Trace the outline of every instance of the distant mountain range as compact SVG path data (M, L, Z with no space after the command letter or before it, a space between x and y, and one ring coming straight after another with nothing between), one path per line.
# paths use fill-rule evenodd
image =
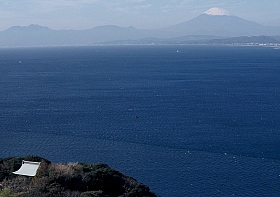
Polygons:
M234 37L224 38L217 36L209 36L197 35L195 36L188 36L172 38L168 39L169 38L147 38L136 40L120 40L104 42L103 42L99 44L116 45L135 45L139 44L146 45L175 45L194 44L198 45L199 44L204 45L208 44L209 45L253 45L258 46L256 45L275 46L280 46L280 36L244 36Z
M209 44L214 43L219 44L242 43L275 43L279 45L280 27L269 27L231 15L225 10L218 8L212 8L202 14L189 21L185 22L165 28L150 30L143 30L132 27L122 27L111 25L95 27L95 28L84 30L54 30L38 25L33 25L22 27L18 26L14 26L4 31L0 32L0 46L4 47L17 46L58 46L108 44L192 44Z

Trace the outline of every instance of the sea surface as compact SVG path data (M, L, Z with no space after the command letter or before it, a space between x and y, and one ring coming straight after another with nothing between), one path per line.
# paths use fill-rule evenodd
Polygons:
M24 48L0 48L0 158L17 156L38 155L46 158L53 162L103 162L149 186L157 195L164 197L209 196L280 196L280 50L266 47L195 46L194 46L115 46Z

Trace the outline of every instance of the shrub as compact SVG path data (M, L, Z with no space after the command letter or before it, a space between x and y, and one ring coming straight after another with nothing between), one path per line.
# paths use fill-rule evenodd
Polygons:
M96 164L91 171L85 177L83 181L87 187L88 190L97 191L102 190L106 194L113 196L118 196L124 193L124 186L123 188L124 182L123 175L119 172L110 168L108 165L102 164Z
M17 196L8 189L6 188L2 190L0 190L0 197L13 197Z
M150 191L149 187L143 184L140 184L138 185L125 196L128 197L156 197L156 195Z
M57 196L74 197L115 197L119 196L128 197L156 197L150 190L149 187L143 184L139 184L135 179L128 177L104 164L83 164L79 163L57 164L53 164L43 158L35 156L28 156L24 158L14 158L0 159L0 181L3 185L3 189L0 193L0 197L11 197L15 196L20 197L53 197ZM28 177L15 175L11 173L19 168L23 159L25 160L38 161L42 161L35 177Z
M90 191L82 193L80 197L107 197L104 193L103 191Z

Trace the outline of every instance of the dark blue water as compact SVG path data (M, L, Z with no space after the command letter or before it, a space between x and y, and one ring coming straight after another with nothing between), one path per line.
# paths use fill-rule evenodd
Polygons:
M150 186L153 191L162 196L280 196L280 51L272 48L250 47L184 46L101 46L95 47L19 48L0 48L0 157L23 156L34 154L42 156L54 162L104 162L116 169Z

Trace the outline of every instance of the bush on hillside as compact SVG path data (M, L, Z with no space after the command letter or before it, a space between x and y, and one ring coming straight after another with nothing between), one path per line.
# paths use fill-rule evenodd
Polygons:
M149 187L143 184L139 184L136 180L121 173L111 168L105 164L88 164L78 163L58 164L54 164L43 158L35 156L29 156L22 158L12 158L0 159L0 183L4 189L0 193L0 197L4 191L6 195L21 197L30 197L34 196L49 197L63 196L72 197L115 197L119 196L126 197L139 197L143 196L148 197L155 197L156 195L150 191ZM12 174L12 172L17 170L20 168L22 160L41 161L41 164L35 177L26 177Z

